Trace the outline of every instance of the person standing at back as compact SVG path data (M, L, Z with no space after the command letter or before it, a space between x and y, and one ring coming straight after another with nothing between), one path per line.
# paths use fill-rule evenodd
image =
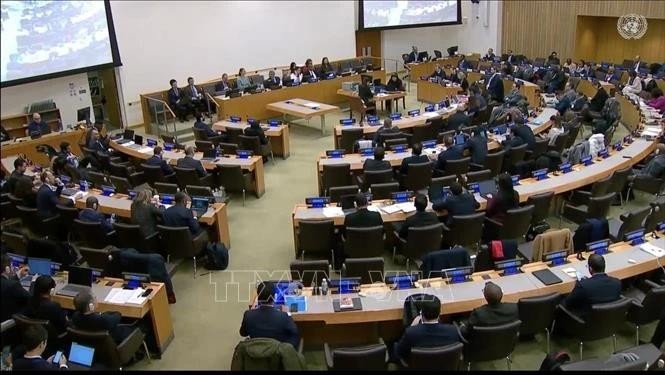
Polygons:
M591 310L591 306L595 304L614 302L621 298L621 280L610 276L605 273L605 261L603 255L593 254L589 256L587 265L591 278L583 278L577 281L574 288L570 294L563 300L562 305L566 308L581 315L582 319Z
M490 281L486 283L483 289L483 294L487 304L477 308L472 311L467 321L460 324L460 331L464 337L472 331L474 327L487 327L496 326L513 322L519 320L518 306L514 303L502 303L503 292L500 286Z
M428 197L422 194L417 194L414 201L414 205L416 209L415 213L407 218L404 223L399 228L398 232L400 237L404 239L408 238L409 228L416 228L440 223L435 213L426 211L428 204Z
M281 342L288 343L297 349L299 346L300 339L298 329L292 318L287 314L274 305L274 287L273 283L267 282L261 282L257 288L257 305L252 309L245 311L239 332L241 336L252 338L271 338Z

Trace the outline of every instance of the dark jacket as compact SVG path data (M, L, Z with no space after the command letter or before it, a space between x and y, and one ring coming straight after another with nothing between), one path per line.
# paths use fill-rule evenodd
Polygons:
M451 115L448 119L446 130L453 130L458 131L462 127L469 126L471 122L471 118L469 116L465 115L463 111L458 111Z
M519 320L519 316L517 304L513 303L499 303L495 305L486 304L473 310L470 315L466 325L462 329L462 334L466 336L472 329L474 327L484 327L495 326L505 324Z
M658 178L660 179L665 178L665 154L659 154L652 158L645 166L640 172L639 175L648 176L654 178Z
M369 106L373 106L372 97L373 99L373 94L369 86L370 85L365 85L361 84L359 87L358 95L365 105Z
M197 160L189 156L185 156L185 157L177 160L177 166L183 168L190 168L195 169L199 177L206 177L207 173L200 160Z
M389 161L384 160L366 159L363 164L363 170L366 171L375 171L390 170L392 167Z
M465 148L469 150L471 158L471 162L477 164L484 165L488 152L488 147L486 139L479 135L475 135L466 141Z
M382 136L385 134L396 134L401 132L401 131L397 126L389 128L391 129L384 128L383 126L377 130L374 136L373 140L373 144L376 146L380 146L383 142L383 140Z
M241 341L236 345L233 356L231 366L231 371L291 371L306 370L307 368L304 357L291 345L267 338L257 338Z
M608 93L606 92L604 88L600 87L597 91L593 98L590 100L589 105L589 110L592 111L596 112L600 112L605 104L605 103L609 97Z
M158 208L151 204L133 204L131 207L131 222L140 226L141 233L145 237L157 232L157 227L158 222L162 217L164 210Z
M244 135L249 136L256 136L259 138L261 146L262 145L266 145L268 142L268 140L263 129L259 127L255 128L250 126L244 129Z
M400 168L400 173L404 175L408 174L408 168L410 164L417 164L421 163L430 162L429 158L425 155L422 155L422 154L417 156L415 155L410 156L403 159Z
M264 86L269 88L271 87L280 86L281 82L281 78L276 76L272 77L274 78L266 78L264 82Z
M593 274L590 278L585 278L577 282L571 293L564 299L563 304L566 308L582 314L582 316L586 315L591 309L591 305L595 304L613 302L620 298L621 290L621 281L604 273Z
M78 218L82 221L87 222L96 222L101 223L103 229L108 233L114 230L113 226L109 219L103 214L97 211L90 208L86 208L79 212Z
M166 209L163 213L163 221L165 226L174 227L189 227L191 234L195 236L200 233L201 229L199 224L196 219L195 219L191 210L183 206L178 205L174 205Z
M131 334L133 330L128 326L122 325L120 324L122 316L119 312L113 311L103 313L95 312L88 314L82 314L76 311L72 317L72 325L77 329L90 332L99 331L108 331L116 344L120 343Z
M290 343L294 348L298 348L300 339L298 329L292 318L286 313L273 306L267 305L262 305L255 309L245 311L239 332L241 336L253 338L271 338L284 343Z
M354 227L354 228L361 227L366 227L383 226L383 221L380 214L381 213L370 211L366 208L364 208L356 211L345 216L344 226L345 228Z
M437 72L436 69L430 76L430 78L436 78L434 77L441 79L445 79L446 77L445 71L442 68L441 71Z
M206 136L209 137L216 137L218 134L212 129L210 125L207 124L202 121L196 121L194 125L194 128L201 131L205 132Z
M499 196L502 192L498 192L489 199L487 201L486 215L487 217L502 223L506 216L507 210L519 207L519 198L518 193L514 190L514 195L511 205L506 205L503 200L501 200Z
M501 74L497 74L493 75L493 80L491 76L488 80L489 80L489 85L487 89L489 94L490 98L498 102L503 102L504 96L504 87L502 78Z
M14 170L15 171L12 171L7 180L3 188L5 192L14 194L15 188L17 183L19 179L30 179L30 177L20 173L18 171Z
M434 202L432 208L436 211L441 211L446 210L447 212L446 224L448 225L452 224L452 220L453 216L468 215L475 213L476 209L478 209L480 205L475 199L475 197L467 192L464 192L459 195L448 195L445 199Z
M16 277L8 278L4 276L0 276L0 295L2 302L0 305L1 313L0 320L5 321L11 318L13 314L22 312L30 299L30 295L21 285L19 280Z
M25 371L29 370L48 371L65 370L68 368L60 368L58 364L49 363L46 359L42 358L29 358L21 357L14 360L13 359L12 370Z
M411 348L432 347L438 347L456 343L461 341L457 330L453 325L440 323L432 324L421 324L413 326L407 327L402 337L396 345L396 353L399 358L407 360L411 352Z
M178 100L183 99L183 94L181 90L179 89L174 90L172 87L168 92L168 101L170 106L175 106L182 103L178 103L177 104Z
M170 175L174 173L173 169L165 160L160 157L156 155L154 155L147 159L145 163L148 165L155 166L160 166L162 172L165 176Z
M446 162L450 160L458 160L463 158L464 146L462 145L453 145L453 146L440 153L437 158L437 169L444 170L446 165Z
M48 320L51 325L56 329L59 334L65 332L68 325L67 316L67 312L58 303L45 298L41 298L37 301L31 300L28 304L24 312L27 317L42 320Z
M515 136L520 137L523 141L527 143L527 147L530 151L535 145L536 141L535 136L530 126L525 124L521 124L523 125L518 125L512 128L511 131Z
M87 143L87 147L94 151L101 153L108 153L107 149L104 145L101 139L96 140L90 139L91 140Z
M408 229L413 227L413 228L426 226L439 223L437 215L432 212L428 212L424 211L423 212L417 211L414 215L408 217L400 229L399 234L400 237L406 239L408 236Z
M51 132L50 128L46 122L42 120L41 122L37 123L33 121L31 121L28 125L28 129L29 135L36 132L42 135L47 134Z
M56 191L51 190L45 183L39 189L37 193L37 206L38 214L43 218L47 218L56 215L57 213L56 205L60 203L58 198L64 186L64 185L57 187Z

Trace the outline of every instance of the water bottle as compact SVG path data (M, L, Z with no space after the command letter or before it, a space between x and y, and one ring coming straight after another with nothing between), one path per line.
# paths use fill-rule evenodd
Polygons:
M328 289L328 283L326 279L325 278L322 280L321 287L321 294L323 295L327 295Z

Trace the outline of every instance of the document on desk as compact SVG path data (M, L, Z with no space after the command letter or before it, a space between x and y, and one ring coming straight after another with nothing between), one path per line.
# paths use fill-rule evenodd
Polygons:
M380 209L376 206L373 206L371 205L367 207L368 211L370 211L380 213Z
M405 213L408 213L416 211L416 210L415 206L413 202L403 202L405 203L400 203L395 205L396 207L397 205L399 209Z
M134 289L130 289L112 288L109 292L105 299L105 302L116 304L124 304L128 303L133 304L142 304L146 299L146 297L140 297L146 291L141 288Z
M318 103L308 102L310 103L305 103L303 104L304 106L309 108L314 109L320 106L319 105Z
M148 153L153 152L153 148L151 147L145 146L147 147L143 147L137 151L141 152L139 153Z
M385 97L389 95L385 93L384 93L379 93L374 96L379 97Z
M326 217L335 217L344 216L344 213L341 207L324 207L323 210L323 215Z
M389 206L385 206L381 207L381 210L388 214L392 214L400 211L400 208L397 206L399 205L387 205Z
M440 116L441 115L437 112L426 112L422 114L424 117L429 118Z

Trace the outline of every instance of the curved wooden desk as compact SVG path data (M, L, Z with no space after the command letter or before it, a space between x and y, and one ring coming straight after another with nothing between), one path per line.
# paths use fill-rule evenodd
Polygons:
M208 170L215 170L218 165L239 165L242 169L252 173L253 189L258 199L265 193L264 171L263 168L263 161L261 156L253 156L247 159L242 159L238 158L234 155L227 155L211 161L201 160L203 167ZM145 160L149 158L153 155L153 148L145 146L141 149L135 149L122 145L110 140L110 147L119 152L132 157ZM170 165L176 165L177 160L185 156L184 151L169 151L163 150L163 157ZM203 156L203 153L197 152L193 158L200 160Z
M435 294L442 302L442 315L450 316L455 314L466 313L485 304L482 290L487 276L502 288L504 302L516 302L521 298L543 295L555 292L566 294L572 290L576 280L564 273L563 268L573 267L582 274L588 276L587 262L578 260L571 254L567 264L549 268L553 273L562 280L562 283L546 286L531 273L548 266L539 261L522 266L522 273L508 276L500 276L495 270L473 274L471 281L449 285L444 279L431 279L421 283L428 286L413 289L391 290L383 284L361 287L366 296L360 297L363 310L334 313L332 301L339 295L315 296L307 296L307 312L292 313L301 335L308 344L325 342L350 344L368 340L372 337L380 336L387 340L397 339L402 332L403 303L407 296L418 293ZM605 255L606 270L609 275L622 279L628 278L657 269L665 260L665 256L658 259L652 255L626 243L619 243L611 246L611 252ZM657 246L663 247L662 232L660 240L649 236L647 240ZM636 263L629 263L630 258ZM312 294L306 290L304 294Z
M25 154L28 158L34 162L44 166L50 165L50 161L46 155L37 151L35 147L41 144L46 144L52 146L56 151L60 152L60 143L67 142L71 145L73 153L77 155L82 155L79 145L84 136L86 129L80 129L78 130L66 130L47 134L35 139L30 139L30 137L25 137L3 142L0 148L2 158L20 154ZM8 171L13 171L13 168Z

